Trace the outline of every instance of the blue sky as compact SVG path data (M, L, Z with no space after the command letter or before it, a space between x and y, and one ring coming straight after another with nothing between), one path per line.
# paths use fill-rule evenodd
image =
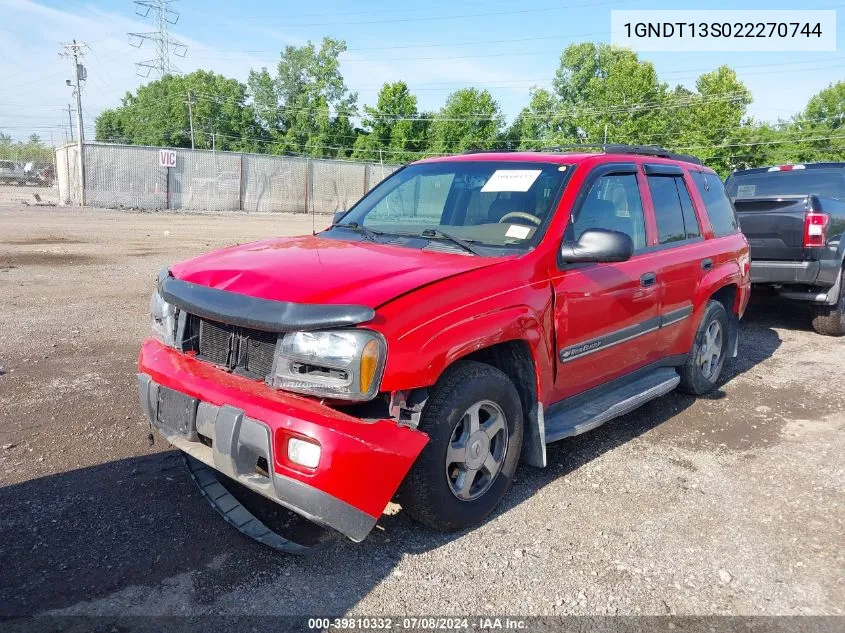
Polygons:
M681 8L673 1L589 0L480 0L412 2L405 0L359 0L354 3L335 0L313 0L309 3L282 1L181 0L173 4L182 14L171 33L189 45L186 58L174 60L183 72L203 68L245 80L250 68L273 67L285 44L299 45L328 35L346 40L350 50L342 58L342 71L349 87L359 93L359 103L372 103L382 82L405 79L418 97L421 109L437 110L451 90L471 85L490 89L509 119L527 102L530 86L550 86L563 47L576 41L610 41L610 10ZM128 45L126 32L154 30L153 23L136 15L132 0L0 0L0 79L4 88L0 100L0 129L22 139L34 131L46 139L64 140L68 112L60 110L72 99L64 80L70 76L70 62L58 56L60 42L75 38L91 45L85 61L89 73L84 92L85 127L93 138L93 120L102 109L116 105L123 93L147 81L136 74L134 62L156 56L149 42L139 50ZM754 96L749 113L761 120L778 120L800 111L810 96L835 81L845 79L845 5L827 0L810 1L803 9L840 9L837 14L837 51L808 53L644 53L640 56L653 62L662 81L694 87L696 76L725 62L733 66ZM794 1L715 0L685 3L682 8L767 9L776 20L776 9L796 9Z

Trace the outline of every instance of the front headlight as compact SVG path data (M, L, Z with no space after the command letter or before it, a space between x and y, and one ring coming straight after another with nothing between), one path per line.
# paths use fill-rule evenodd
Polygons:
M375 332L364 330L336 330L328 331L293 332L284 335L277 348L272 375L272 385L278 388L306 394L346 400L369 400L377 393L386 355L386 345L383 338Z
M152 320L152 327L153 335L163 343L168 346L175 347L176 329L177 328L176 307L163 299L156 288L153 293L150 299L150 312Z

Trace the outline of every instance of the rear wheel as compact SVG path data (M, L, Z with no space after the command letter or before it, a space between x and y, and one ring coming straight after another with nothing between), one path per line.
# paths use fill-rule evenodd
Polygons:
M845 335L845 268L840 273L840 289L838 302L834 305L818 305L814 306L814 317L812 322L813 328L819 334L831 336L841 336Z
M728 315L722 303L712 300L707 304L691 350L685 365L680 368L681 378L680 389L690 394L701 395L712 390L716 385L723 369L728 350Z
M509 487L519 459L523 434L521 403L515 386L503 372L486 364L469 361L460 361L447 371L438 382L423 411L419 428L430 436L430 440L400 488L399 501L403 508L414 520L442 531L460 530L481 522L499 503Z

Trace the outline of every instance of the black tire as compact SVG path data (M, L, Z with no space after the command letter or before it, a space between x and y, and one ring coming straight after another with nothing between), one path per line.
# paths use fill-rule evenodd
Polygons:
M845 268L840 273L840 289L838 302L834 305L814 305L814 316L812 322L812 326L815 332L823 335L839 337L845 335Z
M499 503L509 488L519 460L523 437L523 415L518 393L510 379L501 371L489 365L472 361L459 361L445 372L435 385L422 413L419 429L429 434L430 441L412 467L400 488L399 503L413 520L441 531L461 530L482 522ZM498 407L505 419L504 453L501 457L500 469L495 476L489 478L482 466L480 484L484 477L488 477L487 487L474 499L459 499L447 467L447 451L456 440L452 435L463 430L465 416L472 406L488 402L483 407ZM489 444L491 456L499 434Z
M729 317L723 304L711 299L706 306L690 352L686 362L680 369L681 379L679 389L684 392L696 395L703 395L712 390L717 384L725 363L728 354L729 324ZM716 362L711 361L710 366L704 365L701 356L706 350L706 342L715 322L721 331L721 342L719 346L719 356Z

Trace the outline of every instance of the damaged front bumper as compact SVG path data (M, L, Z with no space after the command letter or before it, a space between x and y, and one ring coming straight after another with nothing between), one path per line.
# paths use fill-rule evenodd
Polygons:
M396 425L392 420L361 420L335 410L310 399L282 392L257 381L233 375L150 339L143 344L139 359L139 396L146 414L163 438L182 451L258 493L319 524L337 530L354 541L361 541L369 533L428 439L424 433ZM286 460L287 441L296 436L320 443L321 457L316 469L306 469Z

